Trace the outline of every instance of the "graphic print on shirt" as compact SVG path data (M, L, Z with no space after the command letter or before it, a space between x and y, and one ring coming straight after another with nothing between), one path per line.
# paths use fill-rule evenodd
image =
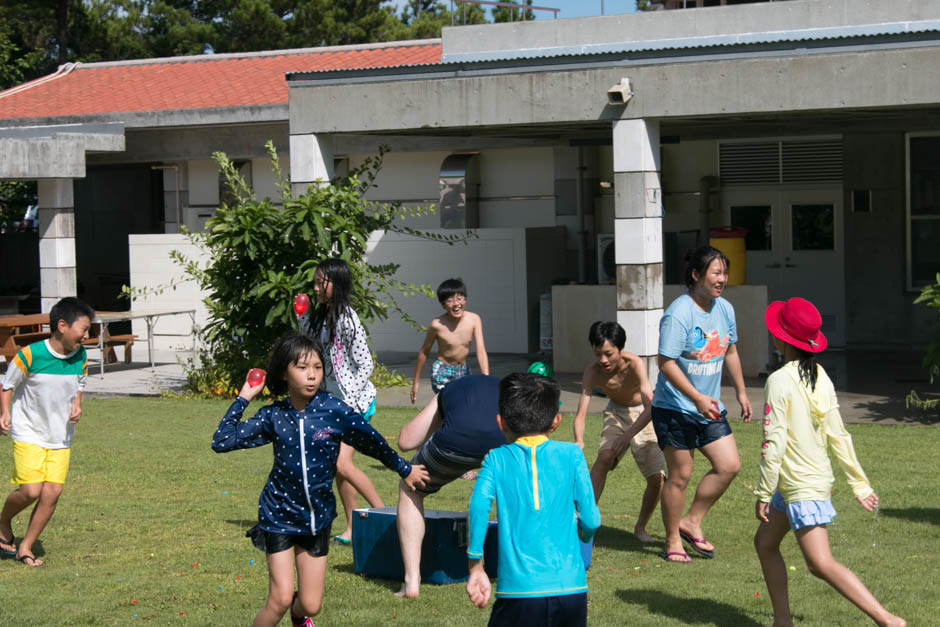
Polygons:
M692 375L707 376L719 373L722 366L721 359L725 354L730 342L730 334L721 336L716 328L707 333L700 327L696 327L689 333L689 341L693 349L682 356L686 359L699 362L689 364L687 373Z

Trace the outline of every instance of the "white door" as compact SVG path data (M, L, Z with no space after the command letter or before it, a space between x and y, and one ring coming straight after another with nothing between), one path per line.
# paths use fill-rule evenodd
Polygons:
M767 284L769 299L782 300L795 296L806 298L817 306L823 318L823 330L832 346L845 346L845 302L842 191L838 189L800 190L722 190L722 203L731 224L748 228L747 247L747 284Z

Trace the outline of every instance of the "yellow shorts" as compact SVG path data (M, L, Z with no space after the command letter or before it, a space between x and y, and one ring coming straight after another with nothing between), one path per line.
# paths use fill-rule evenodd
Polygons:
M70 448L52 449L47 449L31 443L13 441L14 471L10 481L11 484L18 485L48 482L49 483L64 484L68 472L70 457Z
M630 450L637 466L644 477L649 477L658 473L665 474L666 465L651 420L630 442ZM599 452L612 447L642 413L643 406L628 407L609 402L603 413L604 419L602 432L599 447ZM617 459L618 463L626 452L625 449Z

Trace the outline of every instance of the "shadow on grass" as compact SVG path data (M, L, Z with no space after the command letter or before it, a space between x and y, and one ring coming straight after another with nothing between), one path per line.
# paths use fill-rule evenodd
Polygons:
M227 519L225 522L232 525L240 527L247 531L258 523L257 519Z
M935 525L940 527L940 508L933 508L914 507L910 508L880 508L879 511L882 515L893 518L900 518L915 522L923 522Z
M881 400L856 403L855 408L864 410L873 423L878 423L884 421L894 421L900 424L908 424L933 425L940 424L940 411L934 410L924 410L912 407L906 407L904 396L895 397L891 396Z
M645 544L641 542L631 533L623 529L602 525L596 533L594 537L594 546L603 548L627 551L648 552L649 547L659 546L659 544Z
M403 582L395 580L371 577L362 577L375 585L383 587L392 592L397 592L401 589ZM359 576L355 571L354 564L352 563L346 563L333 566L330 567L339 572L347 573L352 575Z
M696 598L692 597L685 598L669 594L659 589L619 589L615 594L622 601L631 605L644 606L648 612L679 621L686 624L731 625L738 627L760 627L761 623L756 621L734 606L707 598L700 597Z

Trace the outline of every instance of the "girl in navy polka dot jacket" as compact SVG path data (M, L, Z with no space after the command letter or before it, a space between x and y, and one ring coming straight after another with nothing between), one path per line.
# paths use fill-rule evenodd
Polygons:
M274 444L274 465L259 498L259 522L247 533L256 547L266 552L270 578L269 595L265 606L256 616L253 625L276 625L289 608L293 625L313 625L308 617L319 613L322 600L331 525L336 513L332 485L341 443L349 445L377 459L400 475L411 488L424 483L429 477L423 466L413 465L401 458L355 409L323 391L323 352L318 342L299 333L289 333L281 339L272 354L266 379L253 386L247 380L214 434L212 448L219 453ZM264 389L265 382L274 394L288 393L283 399L261 408L253 418L241 420L246 405ZM294 566L297 572L298 592L294 592Z

